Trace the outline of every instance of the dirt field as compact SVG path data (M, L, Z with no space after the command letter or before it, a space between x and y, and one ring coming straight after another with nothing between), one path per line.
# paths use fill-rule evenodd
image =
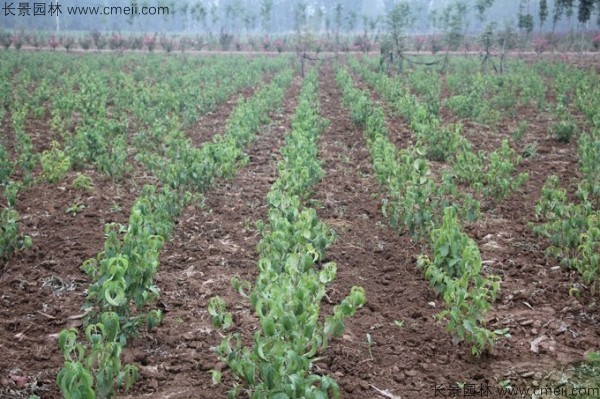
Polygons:
M316 372L331 375L340 385L343 399L383 398L382 391L406 399L434 398L436 385L446 397L457 384L494 387L488 398L505 398L495 391L501 381L510 380L513 387L555 387L587 351L600 345L600 315L594 299L586 289L580 297L569 296L569 289L580 280L544 255L545 241L533 235L528 223L534 219L534 208L547 175L555 174L565 181L578 176L577 143L561 144L547 137L548 116L525 109L519 116L530 123L524 142L537 142L537 156L520 164L518 170L531 176L525 185L498 206L482 203L482 219L466 231L480 247L486 271L502 276L501 294L487 318L490 329L510 328L511 339L500 339L493 350L480 358L472 357L467 345L454 345L443 324L433 318L443 305L415 264L421 248L408 237L392 231L381 211L382 190L377 184L362 129L353 125L336 83L332 62L324 62L319 71L321 114L331 122L320 138L319 153L326 175L316 188L312 199L320 219L337 231L337 240L328 252L328 261L336 261L339 271L322 306L327 314L357 283L366 289L367 305L346 322L344 338L333 340L315 365ZM201 203L190 205L177 222L172 239L161 252L159 272L155 279L161 293L158 305L166 317L156 331L132 340L124 351L124 361L139 365L141 378L126 398L225 398L231 378L225 364L219 362L213 350L223 337L211 324L206 308L208 299L218 294L232 307L235 329L248 339L258 324L249 305L231 288L229 281L235 274L254 282L258 272L256 246L260 238L253 223L267 217L266 194L277 176L277 164L285 135L289 132L302 81L299 75L286 94L284 103L247 152L250 161L232 180L222 181L206 193ZM28 398L24 384L37 387L36 394L45 399L61 398L54 379L63 362L56 340L59 330L81 326L81 310L88 282L80 267L82 262L102 250L104 223L127 223L130 208L144 184L154 180L136 169L119 184L90 170L95 185L91 192L73 190L68 183L76 176L71 172L63 185L40 184L20 193L17 209L21 216L21 229L33 237L34 247L13 257L0 273L0 398ZM238 93L187 131L195 146L200 146L220 130L237 103ZM479 125L465 121L465 133L476 149L491 151L517 126L514 120L502 120L493 135ZM400 148L412 143L411 131L373 90L372 98L386 107L391 140ZM209 371L214 368L223 370L223 385L212 385ZM43 151L46 131L36 126L33 141ZM458 121L448 110L441 112L444 124ZM64 210L79 202L86 206L74 215ZM249 98L256 88L244 89L242 97ZM361 88L371 89L355 75ZM369 347L367 333L373 338Z

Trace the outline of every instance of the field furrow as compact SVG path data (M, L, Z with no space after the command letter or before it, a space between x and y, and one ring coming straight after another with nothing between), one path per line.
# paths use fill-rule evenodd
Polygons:
M600 224L600 81L597 69L583 68L567 56L494 57L485 68L480 58L443 51L432 56L402 51L404 40L413 38L420 47L441 45L448 38L391 37L402 30L374 35L381 53L350 51L369 44L369 35L336 38L335 48L313 36L299 17L295 39L267 37L240 44L226 26L210 38L225 46L263 48L265 56L203 53L183 54L184 47L211 48L200 35L191 41L160 36L81 36L79 44L99 48L97 53L19 51L20 35L0 31L0 83L0 399L213 399L361 399L365 398L416 399L433 397L546 398L551 390L566 398L593 398L600 384ZM373 28L408 22L410 2L399 2L384 22L362 20ZM450 4L440 23L449 23L460 9ZM186 11L201 25L201 3ZM300 2L293 12L310 14L313 6ZM345 5L339 4L336 23L344 24ZM126 46L145 46L149 54L124 50ZM30 36L24 42L40 44L41 36ZM157 40L169 55L154 51Z
M164 324L147 340L141 341L132 348L131 357L142 364L139 391L130 397L149 397L196 398L212 398L226 396L227 385L211 385L209 372L218 362L213 349L221 340L220 333L211 324L207 308L209 298L217 294L231 304L234 319L241 332L248 332L257 327L251 310L231 287L230 279L237 275L250 281L254 280L258 271L255 266L257 258L255 248L259 239L254 226L255 221L267 218L265 199L270 186L276 177L278 153L283 144L283 138L289 127L302 82L297 77L286 93L282 107L272 116L271 123L264 127L258 139L247 151L249 162L233 179L223 182L206 194L201 204L188 206L181 216L172 240L161 253L161 269L156 278L162 292L159 304L165 311Z

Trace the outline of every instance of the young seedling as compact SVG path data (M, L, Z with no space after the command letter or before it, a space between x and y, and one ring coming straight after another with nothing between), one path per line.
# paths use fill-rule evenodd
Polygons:
M86 191L88 192L92 190L93 186L93 182L91 178L81 173L77 173L77 175L73 181L72 187L77 190L81 190Z
M68 207L65 211L65 213L69 214L74 217L80 212L84 209L85 209L85 205L83 204L77 203L73 203L72 205Z

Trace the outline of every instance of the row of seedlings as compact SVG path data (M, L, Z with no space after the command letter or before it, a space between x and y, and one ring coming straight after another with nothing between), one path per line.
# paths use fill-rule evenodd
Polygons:
M575 197L570 199L566 190L562 188L558 177L554 175L548 177L542 189L541 195L535 209L536 219L532 226L534 233L546 238L550 244L546 250L547 255L556 259L564 266L575 270L581 275L584 285L589 287L594 296L599 292L600 270L600 117L597 111L600 107L600 83L597 76L584 75L577 71L579 80L574 85L572 92L577 110L586 116L589 129L581 132L578 142L579 168L580 176ZM578 294L579 289L574 286L571 293ZM559 105L563 102L560 98L568 95L559 96Z
M0 186L7 201L0 214L0 267L13 253L31 247L31 238L20 234L18 227L19 215L14 208L18 192L42 180L55 183L64 178L72 167L80 168L92 162L98 170L115 178L121 177L130 167L126 160L129 151L127 140L128 116L129 109L140 125L148 125L160 115L180 114L185 123L192 123L191 113L204 114L228 98L231 94L260 80L264 72L280 70L288 61L282 60L260 59L249 64L245 59L216 59L213 65L203 67L199 74L196 68L189 70L195 73L156 82L157 76L120 73L123 64L112 65L106 76L97 72L110 60L99 57L77 61L80 74L68 73L69 68L62 70L63 57L42 61L34 59L27 63L18 64L21 72L13 93L6 93L13 100L5 105L12 110L12 126L15 132L15 159L11 160L4 144L0 142ZM45 105L50 100L51 123L53 130L64 138L65 150L56 142L40 155L35 154L31 138L25 133L25 123L29 115L40 119L46 112ZM149 134L139 133L136 142L139 151L149 151ZM53 97L48 91L49 86L59 80L63 85ZM149 63L160 71L175 66L158 64L158 59ZM38 84L34 91L24 90L34 79ZM160 123L154 123L152 132L162 132ZM38 179L33 176L38 164L42 167ZM237 73L242 62L246 64L245 73ZM37 72L35 66L49 72L46 76ZM12 70L9 62L3 72ZM181 89L185 88L185 95L181 96ZM18 175L21 181L13 180ZM76 130L71 136L69 130ZM139 70L142 65L135 64Z
M314 186L324 176L318 156L317 140L327 123L319 114L317 74L313 69L306 77L292 124L292 131L286 138L286 146L282 149L283 159L278 163L279 176L268 194L268 223L258 222L258 227L262 237L257 249L259 253L259 275L252 289L250 283L233 279L232 284L249 300L260 322L260 328L254 333L252 346L243 346L240 334L228 335L217 348L218 356L229 366L235 382L229 396L235 397L244 391L252 398L302 398L313 399L339 396L339 387L332 378L313 373L313 364L319 351L325 349L330 336L341 336L344 330L344 319L352 316L365 302L364 290L360 287L353 287L349 295L326 317L320 317L320 306L326 287L336 276L336 265L332 262L324 263L326 249L334 242L334 232L318 218L315 210L305 205ZM214 297L208 305L214 323L218 326L227 327L232 318L220 297ZM220 380L220 373L215 370L216 377Z
M399 151L389 140L383 110L373 104L368 94L355 87L351 77L347 71L339 69L335 78L343 93L344 101L355 121L364 128L374 170L380 184L388 190L388 197L383 211L390 217L393 226L401 222L416 237L423 238L433 254L433 260L423 254L419 259L418 266L423 269L426 277L445 303L445 308L437 317L447 320L447 328L456 342L465 341L470 344L472 353L479 355L494 344L497 335L507 333L503 331L490 331L485 326L485 316L494 301L499 290L499 277L482 275L482 261L476 243L463 232L458 220L459 213L462 217L468 213L471 206L464 198L462 204L450 195L444 184L438 185L430 177L430 172L424 157L425 151L416 146Z
M510 146L507 140L503 140L499 148L488 154L482 151L475 152L470 142L463 137L461 124L443 125L437 114L428 103L423 104L404 86L403 82L380 73L373 72L369 64L361 63L355 60L350 60L351 67L361 75L364 80L388 101L395 111L399 113L409 124L418 142L423 148L427 160L447 163L453 168L447 175L458 183L464 183L470 185L476 192L480 193L494 201L499 202L523 185L528 179L528 173L516 174L516 168L523 159Z
M188 138L165 143L165 157L161 157L157 171L164 185L161 191L152 186L146 186L132 208L128 227L111 224L106 227L105 249L94 259L87 260L82 266L91 281L85 306L87 313L85 328L85 340L78 340L78 331L74 329L63 330L59 335L59 345L66 361L57 378L57 383L66 398L108 398L113 396L116 387L130 388L138 376L136 365L121 365L121 353L129 338L137 336L142 327L153 328L161 322L162 314L158 309L148 310L149 305L157 299L159 292L153 281L158 265L159 253L172 231L175 221L195 193L203 192L209 188L216 177L233 175L242 164L240 160L244 158L243 147L253 139L261 126L269 121L268 115L281 103L286 88L292 82L293 72L287 69L277 77L272 84L264 88L253 97L239 105L228 120L226 134L215 136L213 141L198 149L192 148ZM169 144L178 146L170 149ZM182 137L178 132L174 137Z

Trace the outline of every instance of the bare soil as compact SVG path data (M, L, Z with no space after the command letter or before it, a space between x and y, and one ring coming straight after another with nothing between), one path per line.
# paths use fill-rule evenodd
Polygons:
M404 335L395 341L404 348L398 357L406 359L393 365L387 375L398 384L391 391L404 398L421 397L428 392L434 395L433 384L453 384L461 382L498 386L499 381L510 379L513 386L530 387L536 386L550 387L556 384L571 365L582 360L586 352L599 349L600 337L598 330L600 315L593 299L587 290L579 299L569 296L570 287L583 287L577 274L560 267L554 259L547 259L544 252L548 242L535 236L527 223L534 221L534 209L547 176L557 174L571 193L575 190L573 182L578 178L577 146L575 141L567 144L559 143L547 134L549 115L523 108L519 114L519 121L528 120L529 128L520 145L537 143L537 156L525 158L518 168L518 172L527 172L530 178L519 190L498 205L488 200L482 203L482 220L467 228L468 234L475 239L480 249L487 273L499 274L503 278L500 296L488 319L488 326L493 329L510 328L511 340L501 340L492 352L477 360L470 356L466 347L452 345L448 334L434 337L432 316L440 309L432 309L433 301L437 308L444 305L430 293L427 304L419 306L418 314L429 313L423 321L427 328L411 337ZM502 139L508 138L518 122L503 120L497 129L491 129L465 120L466 136L478 150L492 151L499 146ZM390 139L401 148L405 139L406 125L402 118L394 115L375 92L372 97L388 110L388 124L398 125L390 131ZM455 123L458 119L446 112L441 119L446 123ZM381 379L379 388L388 389L395 386L389 380ZM531 342L541 339L537 354L531 350ZM405 302L413 304L418 296L405 295ZM410 360L406 358L406 349L413 352ZM420 386L419 390L413 393L408 387ZM386 331L382 335L387 339L392 332ZM410 342L414 342L418 350L411 348ZM358 384L364 389L369 383ZM357 358L348 364L356 364ZM428 341L431 351L427 352Z
M80 268L82 262L93 257L103 249L104 224L113 222L125 224L129 216L129 211L141 188L129 178L118 184L92 171L85 171L94 180L94 189L90 193L70 187L76 173L71 173L65 180L57 185L42 183L20 193L17 202L17 210L21 216L20 231L32 237L34 247L12 257L0 272L0 354L0 398L16 398L27 397L24 392L35 388L41 398L57 397L55 379L56 373L62 365L62 355L59 351L56 334L62 329L81 325L81 308L85 299L84 292L90 282ZM84 206L75 215L65 211L75 205ZM18 377L22 377L20 384L27 384L25 391L15 383Z
M338 263L338 276L329 289L323 312L329 312L356 284L366 288L368 303L347 323L344 337L332 341L315 366L315 372L330 374L340 385L343 398L383 398L378 389L405 399L434 398L434 386L443 385L445 397L458 382L493 387L489 398L500 398L495 389L500 381L510 379L514 386L553 386L572 363L600 345L599 310L590 306L594 301L584 288L581 298L569 297L569 290L580 279L544 256L545 242L534 236L527 224L533 220L533 210L546 176L554 172L567 181L577 176L576 144L559 145L546 137L544 122L529 114L530 128L523 141L538 141L537 157L525 160L518 169L530 173L530 181L501 204L484 204L484 218L466 230L478 242L487 271L503 276L500 296L487 320L489 328L510 328L511 339L501 339L492 351L476 359L465 344L453 344L444 324L434 320L443 305L416 266L416 258L423 250L406 236L390 230L380 208L386 189L378 187L362 130L353 126L335 82L332 66L328 61L320 69L320 96L322 115L331 121L318 143L326 177L315 187L314 203L320 218L336 230L338 238L328 252L328 260ZM190 205L179 220L172 239L161 252L161 266L155 280L162 293L158 305L166 314L162 326L127 345L124 358L140 366L141 378L127 398L224 398L232 381L228 370L215 356L214 349L223 337L212 327L206 308L208 299L219 294L234 314L234 329L248 339L257 326L249 304L230 287L230 278L236 275L253 282L258 272L256 247L259 237L253 223L267 216L266 194L277 176L277 161L296 105L301 83L297 78L286 96L281 109L248 150L249 163L233 178L208 191L201 203ZM71 189L70 178L57 186L41 184L20 194L18 203L24 232L32 235L35 247L14 257L0 274L0 375L0 398L22 398L34 388L42 399L61 397L53 380L62 363L55 336L63 328L81 323L78 318L88 281L78 266L102 249L104 222L126 223L129 210L139 191L139 184L129 178L116 185L89 171L95 182L94 192L86 193ZM193 131L194 143L201 144L222 127L235 102L230 101L202 120ZM402 120L388 112L391 138L398 147L410 145L411 134ZM212 385L209 370L222 369L224 384ZM76 217L65 213L65 209L76 202L87 205ZM492 149L487 139L469 136L481 149ZM537 353L531 350L532 340L541 339ZM371 348L367 343L367 333L373 338Z

